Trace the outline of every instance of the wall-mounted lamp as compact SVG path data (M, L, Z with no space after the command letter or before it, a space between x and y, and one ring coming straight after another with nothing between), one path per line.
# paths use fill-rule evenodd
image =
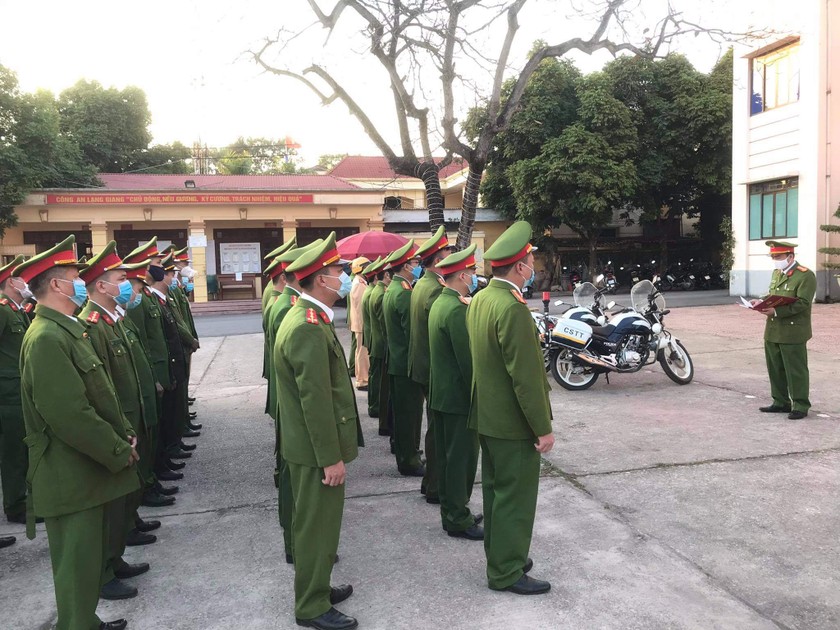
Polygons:
M331 207L328 209L329 213L329 217L333 220L337 218L338 207Z
M48 222L49 218L48 213L49 215L49 212L47 208L42 208L38 210L39 217L41 222Z
M143 208L143 212L144 218L147 222L152 220L152 211L153 209L149 207L145 208Z
M194 180L185 180L184 184L185 188L192 189L196 188L196 184Z
M240 220L246 220L247 218L247 208L239 208L239 214Z

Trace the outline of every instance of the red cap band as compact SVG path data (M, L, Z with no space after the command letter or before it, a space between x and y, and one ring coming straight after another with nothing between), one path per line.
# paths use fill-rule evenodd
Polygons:
M403 264L409 260L409 259L413 258L416 252L419 248L415 246L412 247L414 248L410 248L403 257L390 263L390 268L393 268Z
M476 266L475 256L471 255L461 261L449 266L443 267L439 265L437 267L438 272L443 275L447 275L465 270Z
M129 263L133 263L140 262L149 258L160 257L161 255L157 248L156 244L150 244L147 248L138 253L134 254L128 258L124 259L124 262Z
M773 246L769 249L771 254L784 253L794 253L794 248L787 246Z
M443 234L438 242L429 250L422 254L424 260L432 256L436 253L445 248L450 247L449 241L447 235Z
M93 282L104 273L116 267L120 266L123 262L115 252L111 252L95 263L95 265L88 267L80 271L80 275L87 285Z
M491 267L501 267L509 265L514 263L525 257L533 248L529 242L522 250L513 256L503 259L491 261Z
M45 271L55 266L66 265L76 265L78 262L73 251L68 249L56 253L49 257L39 261L21 270L20 276L27 284L33 278Z

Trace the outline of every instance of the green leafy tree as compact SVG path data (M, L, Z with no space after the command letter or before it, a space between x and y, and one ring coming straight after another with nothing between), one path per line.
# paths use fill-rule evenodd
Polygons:
M73 86L63 91L59 97L59 111L61 115L61 131L79 145L86 160L101 172L124 172L129 170L135 157L148 149L151 138L149 128L151 116L145 94L140 88L130 86L120 90L113 87L105 88L96 81L81 80Z
M819 253L825 254L829 257L835 257L840 256L840 247L825 247L817 249ZM840 233L840 224L827 224L819 226L821 231L834 234ZM822 264L825 269L831 269L835 270L840 269L840 260L830 261L832 260L828 260ZM835 218L840 219L840 204L834 213Z
M192 156L190 148L177 141L171 144L160 144L151 146L141 151L134 153L127 169L128 172L139 172L161 174L188 174L194 171L190 161Z

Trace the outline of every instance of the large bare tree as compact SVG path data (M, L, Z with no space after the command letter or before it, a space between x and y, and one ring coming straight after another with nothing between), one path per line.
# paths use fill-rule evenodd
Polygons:
M575 50L588 55L601 51L655 57L664 54L678 37L703 34L721 43L747 36L690 22L667 0L653 20L640 17L643 0L582 0L579 8L570 0L567 9L591 21L589 37L574 37L559 43L536 46L520 68L512 65L511 54L519 26L519 17L529 0L331 0L328 11L316 0L306 0L316 26L327 32L322 47L333 46L353 55L355 39L334 35L344 25L364 36L366 51L385 71L398 129L399 148L393 148L386 138L394 134L352 95L354 76L339 76L323 64L314 63L297 68L289 47L316 31L310 27L294 32L281 29L250 53L265 71L301 82L326 105L341 101L349 110L397 174L423 180L432 232L444 222L439 170L460 156L468 166L456 247L463 248L469 244L474 224L482 174L492 154L495 137L509 125L531 75L543 59L563 56ZM479 131L472 142L466 141L458 116L479 103L482 120L473 121ZM466 94L477 95L472 102L464 102ZM436 159L432 153L443 150L444 156Z

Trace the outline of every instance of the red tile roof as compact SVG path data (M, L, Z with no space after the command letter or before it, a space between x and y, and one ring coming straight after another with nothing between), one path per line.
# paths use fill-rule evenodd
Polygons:
M331 175L184 175L124 173L113 174L101 172L98 176L107 190L187 190L185 182L191 180L195 182L195 190L282 190L305 191L347 190L358 190L357 186Z
M396 174L390 167L386 158L382 156L347 156L332 169L329 174L333 176L348 179L375 179L390 180L406 177ZM466 161L456 158L453 162L441 169L440 177L445 178L461 171L467 167ZM434 160L439 163L443 158L439 157Z

